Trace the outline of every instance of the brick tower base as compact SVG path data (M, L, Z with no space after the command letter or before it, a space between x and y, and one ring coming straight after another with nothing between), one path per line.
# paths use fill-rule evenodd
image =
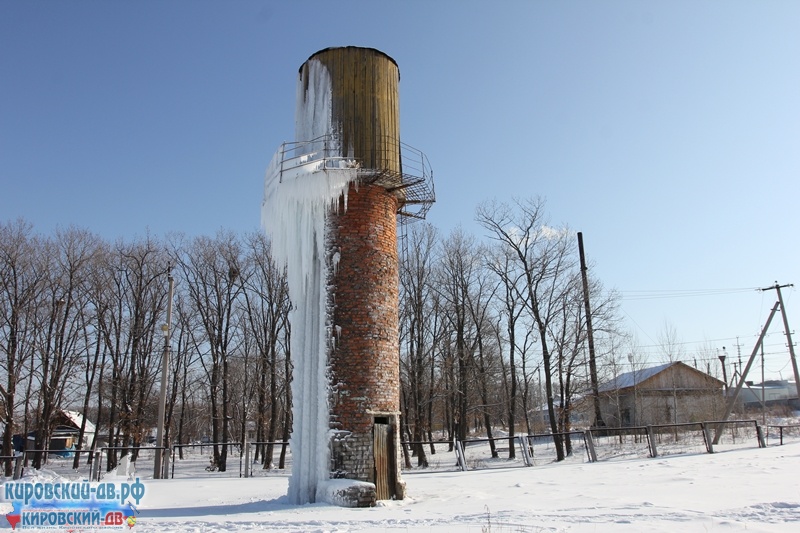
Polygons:
M331 384L331 477L344 478L374 484L376 499L402 499L405 495L405 486L401 479L399 457L399 393L400 389L398 331L399 268L396 241L396 227L397 199L380 186L350 184L347 206L329 218L330 251L334 271L331 275L333 346L330 360Z

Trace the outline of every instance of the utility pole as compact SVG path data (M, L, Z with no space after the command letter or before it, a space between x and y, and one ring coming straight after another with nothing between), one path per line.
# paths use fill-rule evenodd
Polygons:
M721 421L727 421L732 412L734 405L745 382L746 377L758 352L759 349L762 344L767 331L774 316L777 311L780 304L776 302L772 309L753 350L746 366L742 372L739 380L732 395L729 395L726 409ZM716 429L713 444L718 444L722 431L722 424L718 424Z
M162 359L162 364L161 385L157 426L156 446L161 448L157 448L155 458L154 475L154 479L162 479L162 460L166 453L167 443L164 438L164 432L166 405L167 387L167 378L169 370L169 352L170 330L174 284L174 279L170 274L168 278L168 295L166 323L161 327L164 335L164 343Z
M578 231L577 235L578 241L583 289L584 304L586 317L589 354L590 377L594 402L595 426L600 427L605 426L602 416L600 407L599 390L594 346L591 309L590 305L587 269L584 252L582 233Z
M765 368L764 347L762 342L761 347L761 392L762 414L762 425L766 425L766 409L765 386Z
M541 366L541 362L537 367L536 371L538 375L538 408L540 416L541 422L541 430L544 431L546 424L543 405L545 404L542 391Z
M636 426L637 424L636 412L637 394L637 387L636 370L634 358L633 354L628 354L628 359L630 363L632 368L633 382L633 407L632 411L633 415L630 422L630 426Z
M763 291L775 289L777 293L778 299L780 306L790 355L798 396L800 399L800 372L799 372L790 330L781 291L781 288L794 286L790 284L779 285L776 280L775 285L760 290Z

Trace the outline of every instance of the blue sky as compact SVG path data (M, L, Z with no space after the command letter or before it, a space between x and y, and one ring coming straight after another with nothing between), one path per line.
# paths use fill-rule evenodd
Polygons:
M445 234L459 225L479 235L473 211L482 199L543 196L553 222L582 231L593 274L625 296L622 307L628 326L653 359L665 323L673 327L691 359L699 348L712 353L724 346L735 356L737 339L745 360L775 299L775 291L734 290L797 282L800 171L800 1L545 2L523 1L290 2L122 1L0 1L0 219L26 218L42 234L74 223L112 239L181 231L191 234L213 234L221 228L245 232L259 227L264 172L274 150L294 136L295 82L298 68L312 53L329 46L374 46L396 59L401 71L401 137L426 153L434 170L437 202L427 218ZM779 319L768 339L767 373L789 377L792 373ZM800 321L800 306L794 287L784 292L790 323Z

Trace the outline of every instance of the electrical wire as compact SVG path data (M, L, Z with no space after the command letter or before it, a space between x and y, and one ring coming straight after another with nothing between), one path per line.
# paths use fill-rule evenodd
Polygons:
M646 300L672 298L702 297L723 295L757 291L760 288L754 287L746 288L699 289L673 290L634 290L620 291L622 301Z

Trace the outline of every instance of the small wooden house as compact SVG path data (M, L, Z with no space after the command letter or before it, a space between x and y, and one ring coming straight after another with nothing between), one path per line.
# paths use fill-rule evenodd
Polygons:
M696 422L718 419L724 412L724 382L680 361L647 368L637 369L619 375L599 387L601 415L606 426L613 427L623 427Z
M79 434L81 425L84 424L84 432L82 444L82 450L90 449L96 430L95 424L86 418L84 423L84 416L79 412L66 410L62 410L57 412L54 418L57 427L67 434L73 434L71 445L75 445Z
M47 448L52 454L68 457L74 452L80 433L81 424L84 423L83 415L75 411L59 410L52 416L52 430ZM34 430L28 433L27 438L22 434L13 435L14 450L21 452L27 447L32 449L38 432ZM85 423L83 439L81 449L85 450L90 449L96 429L94 424L87 419Z

